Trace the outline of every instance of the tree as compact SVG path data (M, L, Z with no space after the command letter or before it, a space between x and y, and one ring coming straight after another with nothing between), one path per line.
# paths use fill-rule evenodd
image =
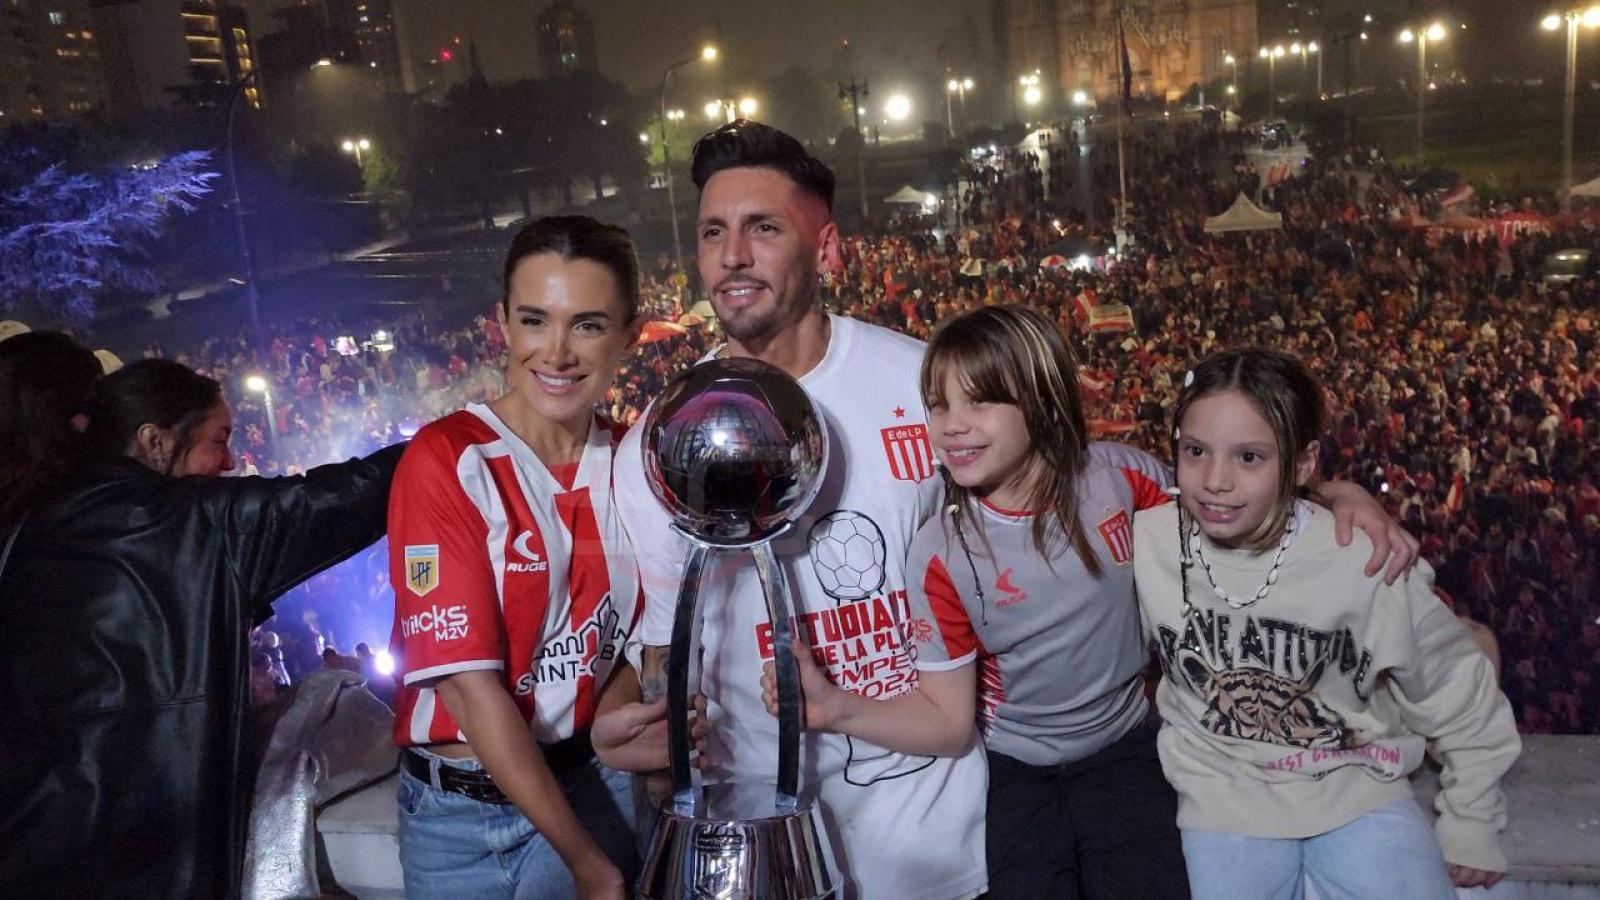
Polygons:
M795 66L766 81L760 88L764 109L763 120L805 141L820 142L833 135L841 124L842 112L836 100L836 87L822 81L805 69Z
M73 172L58 163L33 172L11 159L0 165L0 309L25 309L48 318L62 318L81 324L93 317L95 295L109 289L150 290L156 286L147 250L171 214L192 212L219 173L208 170L209 153L193 151L130 167L92 172Z

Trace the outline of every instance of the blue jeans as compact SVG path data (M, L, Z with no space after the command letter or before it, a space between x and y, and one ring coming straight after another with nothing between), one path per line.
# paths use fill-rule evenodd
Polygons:
M1190 829L1181 832L1193 900L1302 900L1307 879L1323 900L1454 900L1456 895L1431 824L1413 799L1407 797L1374 810L1337 829L1305 839L1272 839Z
M402 769L398 791L400 856L408 900L492 900L565 900L576 896L575 882L561 858L515 805L485 803L420 781ZM635 835L630 775L591 763L556 774L566 799L578 819L631 884L637 876L639 864ZM483 768L477 761L448 760L425 753L443 765L474 771Z

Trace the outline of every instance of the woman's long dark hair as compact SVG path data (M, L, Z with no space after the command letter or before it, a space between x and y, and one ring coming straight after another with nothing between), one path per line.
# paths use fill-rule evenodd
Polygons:
M72 420L85 411L85 400L94 381L101 376L101 365L92 352L69 336L55 330L23 333L0 342L0 542L53 481L76 467L83 459L84 443Z
M1040 312L1020 305L979 308L946 321L932 337L923 361L920 390L929 409L944 402L945 374L954 370L972 399L1017 406L1022 412L1032 448L1026 464L1036 468L1036 479L1026 507L1036 514L1031 532L1037 552L1047 561L1054 556L1049 527L1057 525L1090 574L1098 578L1102 570L1078 515L1077 479L1087 463L1088 433L1080 391L1076 358L1058 326ZM957 519L971 518L971 492L946 477L947 501L957 508Z
M101 379L91 392L87 406L89 421L86 437L89 453L98 459L126 456L140 428L147 423L173 431L176 447L163 474L170 474L190 448L195 438L194 430L223 399L220 383L197 373L180 363L161 359L149 359L135 362Z

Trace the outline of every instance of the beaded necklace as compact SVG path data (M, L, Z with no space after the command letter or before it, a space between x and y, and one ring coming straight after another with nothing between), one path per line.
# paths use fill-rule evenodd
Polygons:
M1215 595L1233 609L1241 609L1252 605L1265 598L1277 581L1279 572L1297 533L1301 528L1301 501L1295 501L1272 564L1262 585L1252 596L1246 599L1235 598L1219 585L1204 551L1199 524L1190 517L1187 526L1185 522L1186 513L1180 506L1179 525L1181 548L1181 576L1183 600L1181 615L1187 617L1193 610L1188 593L1187 570L1192 564L1191 560L1198 560Z

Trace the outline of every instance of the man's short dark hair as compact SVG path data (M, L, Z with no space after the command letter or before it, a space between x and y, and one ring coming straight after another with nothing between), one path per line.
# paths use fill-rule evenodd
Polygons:
M716 129L699 139L693 150L691 170L693 182L702 190L713 175L727 169L752 167L773 169L784 174L805 191L822 200L832 214L836 178L829 167L811 155L798 140L784 132L761 123L740 119Z

